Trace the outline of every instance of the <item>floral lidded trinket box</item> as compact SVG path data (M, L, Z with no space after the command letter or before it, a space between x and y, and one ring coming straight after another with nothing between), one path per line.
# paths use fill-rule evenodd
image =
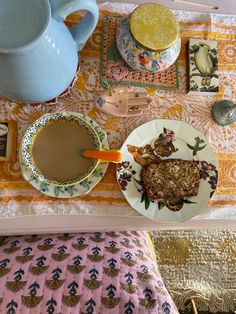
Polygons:
M153 72L163 71L172 65L176 60L179 54L181 46L181 42L179 34L179 26L174 14L168 9L163 6L156 3L149 3L138 6L130 15L123 18L117 32L117 46L122 57L127 64L133 69L138 71Z

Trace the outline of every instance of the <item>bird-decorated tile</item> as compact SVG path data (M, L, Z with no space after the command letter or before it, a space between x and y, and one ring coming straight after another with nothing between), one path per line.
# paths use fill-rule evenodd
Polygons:
M192 37L189 41L188 58L188 65L189 69L188 84L189 82L188 94L198 94L215 95L219 90L218 65L217 42L208 40L198 39L192 39Z

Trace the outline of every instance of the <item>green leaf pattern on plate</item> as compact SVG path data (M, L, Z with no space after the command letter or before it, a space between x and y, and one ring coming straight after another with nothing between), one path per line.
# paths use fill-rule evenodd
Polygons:
M81 182L80 181L80 185L86 189L88 192L90 189L90 184L92 183L88 178L86 179Z
M64 191L64 188L59 186L55 186L54 189L54 194L57 198L62 192L63 195Z
M165 202L161 200L159 201L158 202L158 210L161 210L164 206L165 208Z
M35 177L32 175L31 175L28 181L31 182L32 181L36 181L34 182L39 183L39 180ZM20 164L23 166L24 166L24 164Z
M49 188L47 183L43 182L41 182L40 185L40 191L44 192L49 191Z
M195 140L195 144L193 146L187 143L187 145L186 143L187 147L193 151L193 156L196 156L198 151L202 150L208 145L206 144L201 146L201 144L204 144L205 143L204 140L203 140L198 137L196 137Z
M102 175L102 171L98 169L95 169L93 173L93 176L97 177L101 177Z

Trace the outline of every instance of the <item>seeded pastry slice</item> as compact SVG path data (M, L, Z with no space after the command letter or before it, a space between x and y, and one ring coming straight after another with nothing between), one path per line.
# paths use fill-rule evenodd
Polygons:
M152 163L142 169L141 174L142 186L147 195L150 200L164 199L168 200L175 199L181 197L185 197L196 196L198 192L200 180L199 168L198 168L197 164L192 161L183 160L179 159L167 159L156 163Z

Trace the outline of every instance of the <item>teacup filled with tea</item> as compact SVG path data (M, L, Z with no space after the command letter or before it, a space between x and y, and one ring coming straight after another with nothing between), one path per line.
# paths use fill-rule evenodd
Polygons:
M83 157L81 152L85 150L101 150L101 145L99 137L95 130L82 116L75 113L67 112L65 113L54 113L44 115L34 122L27 130L23 138L21 148L23 161L27 167L37 179L51 184L64 186L79 183L90 175L96 168L99 163L99 159L91 159Z

